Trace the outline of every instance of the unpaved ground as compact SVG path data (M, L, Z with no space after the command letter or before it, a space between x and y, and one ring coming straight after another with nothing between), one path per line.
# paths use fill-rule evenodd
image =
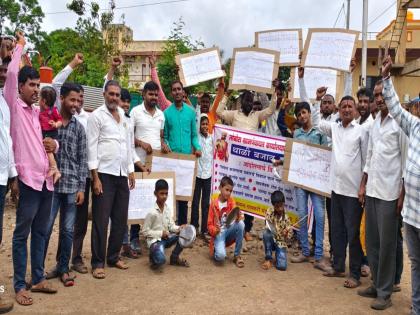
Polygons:
M208 248L199 240L194 248L185 250L184 255L191 263L191 268L172 267L168 265L160 272L156 273L148 268L148 256L144 254L139 260L128 260L130 267L127 271L106 268L107 278L103 280L93 279L91 275L77 275L75 287L64 288L58 280L52 281L60 291L55 295L33 294L34 304L28 308L16 305L12 314L203 314L238 314L242 313L255 314L375 314L369 307L370 300L357 296L356 291L343 288L343 279L332 279L324 277L310 263L300 264L289 264L287 271L281 272L276 270L264 271L259 268L264 256L261 241L247 245L252 249L243 255L246 265L243 269L236 268L229 259L223 267L214 265L208 256ZM0 249L0 285L6 285L6 291L1 297L13 298L12 279L13 271L11 253L11 241L15 218L15 209L10 205L5 208L3 245ZM392 297L394 306L380 314L409 314L410 306L410 265L406 255L402 282L402 292L396 294ZM55 227L48 254L47 268L53 267L58 234ZM84 252L89 262L90 242L90 230L84 245ZM364 288L370 283L367 279L362 278Z

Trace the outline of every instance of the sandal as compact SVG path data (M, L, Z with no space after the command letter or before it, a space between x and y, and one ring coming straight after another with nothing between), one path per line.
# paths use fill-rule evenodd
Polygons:
M79 263L77 264L73 264L71 267L71 269L79 273L83 274L87 274L88 273L88 269L83 263Z
M23 289L22 289L16 293L15 299L18 304L24 306L28 306L33 304L33 301L32 297L29 296L29 292L27 290Z
M139 257L138 253L129 246L131 245L123 245L123 248L121 252L121 256L133 259L138 259Z
M359 287L361 284L361 282L360 281L353 278L349 278L344 282L344 286L345 288L349 288L351 289Z
M364 277L368 277L370 274L370 267L366 265L363 265L361 268L361 276Z
M269 270L272 266L272 261L270 260L265 260L265 261L261 266L262 269L265 270Z
M65 287L69 287L74 285L74 277L71 277L68 272L67 273L63 273L60 277L61 282L62 282Z
M117 269L125 270L129 268L129 267L124 261L120 259L121 260L118 260L115 264L109 265L112 267L119 268Z
M56 267L55 267L49 271L46 272L45 279L49 280L55 278L59 277L59 274Z
M173 258L171 257L170 261L170 265L178 266L189 267L190 267L190 265L186 259L178 258L180 257Z
M92 276L96 279L105 279L105 270L102 268L97 268L92 270Z
M336 271L332 268L328 268L326 272L323 273L323 276L330 277L334 277L343 278L345 277L345 273L343 272L338 272Z
M57 293L57 289L55 289L51 283L46 280L44 280L39 283L35 285L32 285L31 290L31 292L38 293L43 293L52 294Z
M233 260L233 263L239 268L243 268L244 266L244 262L241 256L237 255L239 256L235 256Z

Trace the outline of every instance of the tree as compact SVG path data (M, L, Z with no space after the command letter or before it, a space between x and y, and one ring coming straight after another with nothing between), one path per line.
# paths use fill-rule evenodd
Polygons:
M0 0L0 34L8 34L13 35L16 29L22 30L30 40L32 43L37 44L42 40L44 34L41 30L41 25L44 14L40 5L39 5L37 0Z
M166 95L170 95L170 84L178 78L177 67L175 61L175 56L179 54L184 54L204 48L205 46L203 42L199 40L193 40L190 35L185 35L184 32L185 23L181 16L177 21L173 23L173 28L166 42L163 53L158 61L159 76L162 87ZM203 82L186 90L191 93L202 90L209 91L215 90L211 81L207 82Z

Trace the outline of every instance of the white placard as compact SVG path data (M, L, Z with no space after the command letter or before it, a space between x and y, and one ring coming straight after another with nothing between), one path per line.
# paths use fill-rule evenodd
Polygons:
M187 54L190 56L178 56L182 73L181 79L183 79L185 86L190 86L195 85L199 83L218 78L225 76L225 72L221 68L221 63L218 49L214 49L201 53Z
M196 161L192 160L177 159L158 156L153 156L152 163L152 172L164 172L171 171L175 173L176 188L175 192L177 197L192 198L195 180L195 169Z
M257 47L262 48L278 51L280 52L280 65L299 64L300 61L299 56L302 48L301 47L300 30L272 30L274 31L257 32L256 35L257 36L256 41Z
M287 151L291 148L287 144L283 178L285 181L296 186L327 196L331 195L331 169L331 150L319 146L311 145L293 141L292 144L291 151Z
M308 98L312 100L316 99L316 92L319 87L323 86L327 87L327 94L330 94L337 98L337 71L335 70L316 68L305 68L304 76L304 80L307 94ZM299 100L304 101L300 99L299 81L298 72L297 66L294 71L294 80L292 100L295 101Z
M309 43L306 43L304 57L304 67L314 67L336 69L336 70L349 72L350 63L354 53L355 46L357 35L354 31L353 33L334 31L328 31L324 32L312 31L308 36Z
M153 210L156 202L156 198L154 194L155 184L158 178L154 179L136 179L136 185L134 189L130 191L129 207L128 214L128 220L144 220L149 212ZM170 209L172 217L174 216L174 200L175 196L174 187L174 182L173 178L161 177L168 182L169 187L168 194L168 198L166 203Z

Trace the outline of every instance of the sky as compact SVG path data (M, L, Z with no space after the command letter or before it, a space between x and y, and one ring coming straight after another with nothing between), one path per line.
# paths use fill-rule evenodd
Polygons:
M117 8L122 7L149 4L153 4L116 10L114 22L120 23L124 20L126 25L133 29L135 40L153 40L164 39L168 37L173 23L182 16L185 23L185 33L193 38L202 40L207 47L215 45L225 51L225 58L230 56L234 47L246 47L254 43L254 32L264 30L290 28L300 28L304 29L318 27L324 28L345 27L345 16L343 11L338 15L344 3L347 9L347 0L180 0L115 0ZM56 29L67 27L74 27L77 19L76 14L72 13L56 14L67 10L65 5L71 0L38 0L46 14L43 23L43 29L49 32ZM396 0L369 0L369 23L368 32L377 32L383 29L396 15ZM350 19L350 29L362 31L362 6L363 0L351 0ZM96 0L104 10L108 8L108 1L103 0ZM420 20L420 10L414 10L414 17ZM161 2L173 1L169 3Z

